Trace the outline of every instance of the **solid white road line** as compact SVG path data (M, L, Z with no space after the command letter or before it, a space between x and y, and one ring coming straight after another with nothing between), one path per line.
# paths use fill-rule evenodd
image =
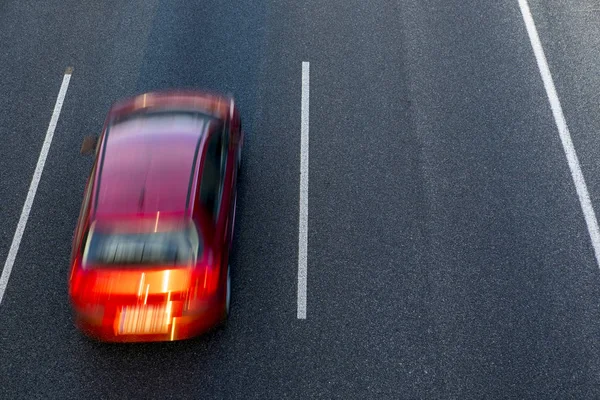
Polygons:
M308 184L309 162L309 76L310 65L309 62L302 62L302 69L301 115L301 149L300 182L299 240L298 261L298 282L297 305L297 319L306 319L307 307L307 264L308 230Z
M561 105L536 27L527 0L519 0L519 4L529 37L537 62L547 95L558 130L562 144L579 199L593 247L597 263L600 267L600 232L597 220L583 175L562 109Z
M73 70L70 66L65 72L63 79L46 135L38 160L29 189L13 239L9 252L0 277L0 304L1 304L8 282L18 251L23 234L27 223L34 199L40 180L56 127Z

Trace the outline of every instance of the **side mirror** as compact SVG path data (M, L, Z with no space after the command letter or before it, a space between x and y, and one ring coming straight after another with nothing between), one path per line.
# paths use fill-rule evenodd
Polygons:
M92 135L90 136L86 136L83 141L80 152L82 155L92 154L95 152L97 144L98 144L98 136L96 135Z

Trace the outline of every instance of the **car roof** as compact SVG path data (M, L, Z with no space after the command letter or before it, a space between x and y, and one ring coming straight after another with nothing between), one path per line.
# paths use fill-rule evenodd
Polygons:
M107 127L101 151L96 181L95 199L93 207L94 220L103 216L153 214L158 212L190 214L189 206L193 196L194 176L201 156L203 139L209 131L223 127L220 120L198 112L169 110L148 111L146 110L111 122Z

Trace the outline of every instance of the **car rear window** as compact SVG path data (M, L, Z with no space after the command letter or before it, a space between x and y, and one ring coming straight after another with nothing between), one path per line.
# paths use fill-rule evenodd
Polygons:
M190 266L194 264L202 253L202 244L195 225L191 223L186 228L173 230L154 232L129 232L91 229L88 236L83 256L83 264L85 268L105 266L148 266L159 265Z
M216 120L216 118L198 111L179 109L170 109L151 110L144 109L116 118L111 121L109 129L112 135L117 135L134 131L142 131L147 134L158 133L160 134L166 131L175 131L197 133L202 125L208 121Z

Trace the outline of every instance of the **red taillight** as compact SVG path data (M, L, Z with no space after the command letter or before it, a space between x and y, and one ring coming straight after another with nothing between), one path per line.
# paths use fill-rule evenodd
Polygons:
M217 262L210 265L206 265L200 268L191 283L192 283L188 294L186 303L184 308L184 312L191 312L200 311L200 310L206 302L212 300L212 297L217 293L220 274L220 266Z
M81 289L80 289L82 282L83 278L83 274L78 269L77 265L73 265L70 277L69 286L69 292L72 297L74 296L78 296Z
M218 285L219 275L219 269L218 265L216 266L207 266L204 271L203 275L204 275L202 284L200 289L203 296L208 296L213 295L216 291Z

